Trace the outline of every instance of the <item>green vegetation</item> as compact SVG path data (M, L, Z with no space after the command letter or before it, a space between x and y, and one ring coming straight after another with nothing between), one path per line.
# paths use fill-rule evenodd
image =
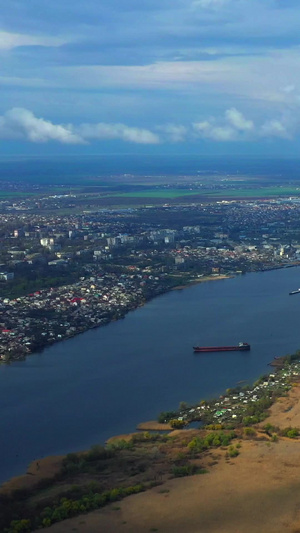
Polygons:
M256 436L256 431L251 427L245 427L243 431L244 435L248 437L252 437Z
M60 471L52 478L42 479L35 487L28 489L23 488L16 490L10 494L0 494L0 530L6 533L10 533L31 531L43 527L48 527L52 524L76 515L100 508L112 502L116 502L129 495L137 493L162 483L164 475L166 480L170 475L170 462L175 468L171 475L190 475L203 472L200 468L190 464L188 454L183 454L174 461L173 452L173 446L174 440L165 435L145 433L135 434L129 439L116 439L105 447L99 446L93 446L89 451L82 453L70 453L63 459Z
M173 419L169 421L170 424L173 429L182 429L187 424L183 420Z
M263 428L267 435L272 436L273 432L278 432L279 430L279 428L269 423L266 423Z
M188 464L190 465L178 466L173 466L172 471L171 471L173 476L176 477L182 477L189 476L197 474L202 474L207 473L207 470L198 467L197 465L193 464Z
M47 275L38 276L34 279L23 277L16 277L13 281L6 283L0 281L1 296L4 297L15 298L27 295L36 291L50 288L51 287L58 287L62 285L67 285L77 282L81 273L75 270L73 272L69 269L65 269L58 273L60 274L54 276L52 272Z
M243 418L243 424L247 426L253 425L258 423L264 420L269 415L265 411L272 405L274 400L268 396L265 396L253 403L247 406L245 414Z
M41 193L24 192L20 191L6 191L2 190L4 191L0 191L0 198L6 199L7 198L14 198L12 197L20 198L32 196L36 196Z
M263 198L267 197L290 196L300 196L300 189L297 187L270 186L266 187L258 187L256 188L242 188L232 189L213 191L208 191L204 194L208 196L219 197L248 197Z
M300 433L299 428L294 427L289 427L282 429L280 432L281 435L293 439L298 437Z
M194 437L188 444L188 448L193 454L198 453L213 447L228 446L232 439L236 438L236 433L233 431L226 433L222 432L210 433L203 438L199 437Z
M55 505L45 507L41 512L30 519L11 520L10 526L4 529L4 533L11 533L32 531L32 528L49 527L54 523L70 518L79 514L98 509L109 503L119 500L129 495L135 494L145 490L144 485L140 484L122 488L116 488L100 493L91 491L80 498L74 499L62 497Z
M166 188L162 188L160 189L150 189L137 191L112 193L114 194L109 193L106 197L141 198L164 198L169 199L187 196L196 196L203 193L201 191L196 189L192 191L186 189Z
M299 351L286 359L284 368L278 371L279 380L272 381L272 387L267 388L267 376L262 376L256 383L256 387L262 385L260 391L255 390L256 399L245 404L235 397L237 409L242 408L239 420L234 431L230 420L219 423L212 423L199 430L193 430L193 439L188 431L172 436L146 432L134 434L131 438L111 440L107 446L94 446L86 453L70 453L63 459L60 472L52 479L43 479L33 490L20 489L9 495L0 495L0 530L9 533L27 532L44 527L76 515L100 508L107 504L118 501L130 494L138 493L161 483L172 476L176 478L206 473L208 471L198 464L199 454L204 454L205 465L211 466L219 462L216 449L225 447L227 460L236 458L240 453L241 439L255 438L258 434L259 429L250 427L268 416L267 411L278 395L291 387L294 373L290 368L294 361L299 359ZM300 429L296 427L288 427L281 430L270 423L265 423L263 430L269 438L265 445L270 446L278 441L278 435L296 440L300 435ZM163 422L167 420L173 427L181 427L187 422L178 420L178 414L174 411L166 411L159 416L159 420ZM243 389L242 400L251 387L235 388L230 393L235 396ZM217 409L212 400L206 406L214 415ZM232 441L236 438L240 441L234 445ZM119 505L114 505L113 510L119 510ZM181 403L182 410L186 408L186 404ZM214 453L204 453L215 448ZM168 492L162 488L161 493Z
M237 447L231 446L230 446L227 453L227 456L231 458L237 457L239 454L240 453Z
M157 419L159 423L164 423L174 419L178 416L178 413L175 411L167 411L165 412L161 412Z

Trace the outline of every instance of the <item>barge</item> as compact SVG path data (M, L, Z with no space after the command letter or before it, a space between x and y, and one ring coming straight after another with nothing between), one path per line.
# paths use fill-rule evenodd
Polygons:
M250 344L248 343L240 342L238 345L234 346L219 346L203 347L197 346L193 347L193 349L195 353L208 352L239 351L249 351L250 349Z

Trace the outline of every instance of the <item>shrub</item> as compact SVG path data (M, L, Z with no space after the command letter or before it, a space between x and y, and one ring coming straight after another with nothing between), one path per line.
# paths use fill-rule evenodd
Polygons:
M294 428L290 427L286 427L288 428L284 428L281 432L282 435L287 437L290 438L295 438L299 436L299 429L295 427Z
M299 436L299 432L297 428L295 428L291 429L291 430L287 432L287 437L290 438L295 438Z
M265 424L263 428L266 433L269 434L275 430L275 428L272 424L268 423L266 424Z
M94 461L102 459L105 459L112 456L111 455L110 450L105 449L103 446L97 445L93 445L87 453L85 457L87 461Z
M251 427L245 427L243 431L245 436L250 437L252 437L256 435L256 431Z
M231 431L228 433L224 433L222 430L221 432L211 433L207 434L204 438L194 437L188 444L188 448L193 452L200 452L208 449L212 447L228 446L232 439L236 437L235 431Z
M183 420L173 419L169 422L171 426L171 427L175 429L181 429L186 425L184 421Z
M229 457L233 458L238 456L240 452L239 451L238 449L233 447L234 446L230 446L228 451L227 453Z
M31 530L31 524L30 520L24 519L20 519L22 520L13 520L10 524L9 533L21 533L30 532Z
M159 416L158 417L158 422L161 423L169 422L171 420L177 417L178 415L179 414L175 411L169 411L165 412L161 412Z
M194 474L197 473L198 468L196 465L190 464L191 465L179 466L173 466L172 471L172 475L173 473L174 477L180 477L189 476Z
M130 449L133 448L133 442L132 440L118 439L120 440L115 440L107 445L106 449L110 451L126 449Z

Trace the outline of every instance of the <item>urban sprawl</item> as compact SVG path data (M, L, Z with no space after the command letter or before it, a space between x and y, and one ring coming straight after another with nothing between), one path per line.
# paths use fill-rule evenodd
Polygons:
M211 277L239 275L247 272L287 267L300 264L300 202L296 197L271 200L232 200L209 203L152 205L126 208L85 208L72 210L73 194L47 195L41 200L29 198L0 201L0 312L0 357L2 361L19 359L50 344L125 316L127 312L143 304L148 300L173 288Z

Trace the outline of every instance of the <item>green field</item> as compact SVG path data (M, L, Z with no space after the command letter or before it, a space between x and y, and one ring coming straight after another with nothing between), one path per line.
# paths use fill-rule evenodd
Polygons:
M290 187L271 186L269 187L247 188L222 190L216 191L206 192L205 195L207 196L222 197L235 197L239 198L246 197L255 197L260 198L269 197L292 196L300 196L300 188Z
M37 196L43 197L41 196L58 195L63 195L71 193L69 192L76 194L81 192L82 187L72 187L68 188L56 187L45 187L38 190L30 191L26 191L4 190L0 190L0 199L11 198L23 198Z
M0 191L0 198L11 198L15 197L20 198L24 197L33 196L37 194L37 193L18 191Z
M196 196L200 193L196 190L191 191L184 189L173 189L152 189L140 191L136 191L123 193L115 193L107 195L107 197L112 197L133 198L174 198L186 196Z
M53 187L48 189L28 192L22 191L12 191L8 190L0 191L0 199L35 197L58 195L65 195L71 193L76 194L76 198L72 198L73 203L80 202L84 199L94 200L98 199L103 201L108 200L109 204L113 201L118 199L122 200L131 199L141 200L146 199L172 199L192 197L199 200L204 198L208 199L231 198L272 198L288 196L300 196L300 187L292 186L285 187L276 185L261 186L253 187L253 183L251 187L247 186L234 188L217 188L213 189L205 188L196 188L192 190L181 188L145 188L141 190L125 191L116 192L115 186L111 191L107 190L110 186L100 187L88 187L84 188L75 186L68 188Z

